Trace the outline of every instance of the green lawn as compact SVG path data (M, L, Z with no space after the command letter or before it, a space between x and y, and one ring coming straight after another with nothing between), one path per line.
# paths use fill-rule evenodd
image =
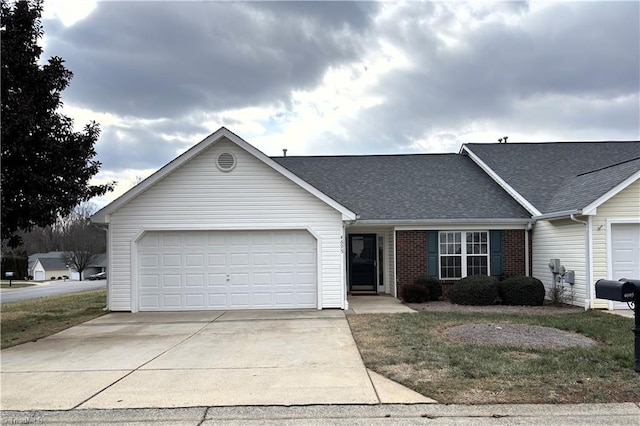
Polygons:
M348 319L359 349L367 367L442 403L563 403L640 401L640 376L633 371L633 320L595 311L559 315L534 315L445 312L423 312L411 314L350 315ZM555 349L529 349L516 346L473 344L452 340L443 335L442 330L455 325L484 322L546 326L579 333L598 341L598 346Z
M42 338L102 315L106 313L103 309L106 303L106 290L102 289L79 293L41 298L9 303L0 304L0 319L1 347L2 349Z

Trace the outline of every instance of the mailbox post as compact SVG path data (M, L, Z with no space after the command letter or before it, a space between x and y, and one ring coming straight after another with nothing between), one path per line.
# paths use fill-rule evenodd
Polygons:
M9 277L9 287L12 287L12 280L15 273L7 271L6 273L5 271L5 275L8 279Z
M634 302L634 308L635 326L633 330L635 336L634 343L635 360L634 365L634 370L640 374L640 317L639 313L640 307L640 279L622 279L618 281L606 280L600 279L595 284L595 289L597 298L623 302Z

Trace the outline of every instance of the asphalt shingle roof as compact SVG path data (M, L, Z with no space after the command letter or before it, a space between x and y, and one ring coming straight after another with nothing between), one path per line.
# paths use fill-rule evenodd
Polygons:
M582 208L587 206L639 170L640 142L636 141L626 142L582 142L479 144L474 143L466 144L466 148L476 155L505 181L543 214Z
M456 154L421 154L417 155L335 156L301 157L273 157L274 160L324 193L359 215L361 220L380 220L399 221L445 219L523 219L531 217L527 212L468 157Z
M67 269L66 263L60 258L48 258L44 257L38 259L42 265L45 270L60 270Z

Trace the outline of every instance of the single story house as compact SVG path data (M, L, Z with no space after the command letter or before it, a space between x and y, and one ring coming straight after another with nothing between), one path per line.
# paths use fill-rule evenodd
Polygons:
M33 265L30 269L29 273L35 281L39 281L54 280L63 277L69 277L69 269L60 257L51 257L44 256L35 258Z
M107 257L106 253L101 253L93 256L89 264L83 272L82 275L85 280L91 275L98 274L96 273L106 272L107 266ZM70 268L70 276L69 274L71 280L80 280L80 274L72 268Z
M67 264L63 259L64 251L53 251L45 253L36 253L28 256L28 274L36 281L42 281L56 279L60 277L67 277L72 280L80 280L80 274ZM87 277L92 274L106 271L107 254L104 253L95 255L89 265L83 272L83 276Z
M586 308L626 308L627 304L595 299L595 282L600 279L640 278L640 142L567 142L538 144L465 144L460 152L469 156L531 214L533 225L532 243L533 247L532 274L549 286L553 279L549 266L550 259L559 259L564 269L575 271L575 281L571 286L574 293L573 303Z
M400 288L421 274L439 278L446 286L467 275L484 274L500 277L532 274L536 259L535 229L538 222L526 199L508 186L475 152L483 144L467 144L458 154L443 154L287 157L270 158L227 129L222 127L95 214L91 220L108 228L108 308L113 311L156 311L221 309L348 308L347 293L399 295ZM491 149L521 144L489 144ZM626 143L638 151L639 143Z

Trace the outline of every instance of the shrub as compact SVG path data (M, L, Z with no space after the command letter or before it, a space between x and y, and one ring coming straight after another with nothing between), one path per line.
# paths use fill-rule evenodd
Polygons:
M53 276L49 279L54 280L56 280L56 278L57 277Z
M435 301L439 300L442 295L443 291L442 292L442 287L439 280L435 278L428 276L418 276L414 281L414 283L427 287L429 291L429 301Z
M503 304L508 305L516 305L539 306L543 304L545 296L545 288L543 284L539 279L532 277L516 276L501 281L498 286L499 294Z
M423 303L429 300L429 288L423 285L414 283L410 284L407 284L402 287L402 298L404 302L411 303Z
M493 305L499 300L498 285L497 279L493 277L482 275L477 275L464 278L456 282L448 292L448 296L452 304L469 305Z

